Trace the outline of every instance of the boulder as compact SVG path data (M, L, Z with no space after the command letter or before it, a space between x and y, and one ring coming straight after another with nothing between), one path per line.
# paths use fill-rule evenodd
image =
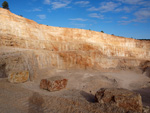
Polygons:
M142 100L140 94L136 93L126 89L116 88L104 88L100 89L99 91L97 91L95 96L97 101L102 104L105 104L114 105L118 107L120 107L128 111L140 112L141 113L142 111Z
M40 88L43 89L47 90L51 92L56 91L58 91L65 88L67 84L68 80L60 76L55 76L57 77L53 77L46 79L42 79L40 83Z
M22 83L28 81L29 77L29 72L27 71L24 71L20 72L13 72L9 73L8 77L8 81L10 81L12 83Z

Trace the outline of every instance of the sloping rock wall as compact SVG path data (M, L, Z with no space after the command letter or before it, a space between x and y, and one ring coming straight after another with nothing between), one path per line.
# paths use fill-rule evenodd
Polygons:
M58 27L54 27L43 25L38 24L33 21L14 14L7 10L0 8L0 64L6 64L6 68L9 70L13 69L28 70L32 73L31 70L42 69L48 67L54 67L60 69L70 69L74 68L85 69L90 68L94 69L111 68L115 68L120 67L118 68L135 67L140 66L142 62L150 61L150 41L143 41L110 35L104 33L86 30L80 29L64 28ZM21 61L23 63L17 63Z

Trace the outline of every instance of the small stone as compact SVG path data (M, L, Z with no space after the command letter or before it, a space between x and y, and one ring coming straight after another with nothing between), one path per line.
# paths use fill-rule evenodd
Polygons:
M27 71L23 71L21 72L13 72L9 73L8 77L8 81L12 83L22 83L28 81L29 77L29 72Z
M55 76L57 77L53 77L46 79L42 79L40 83L40 88L43 89L47 90L51 92L56 91L58 91L65 88L67 84L68 80L60 76Z
M142 100L140 94L136 93L126 89L116 88L111 88L105 89L107 88L103 88L101 89L98 91L97 91L95 96L97 101L102 104L105 104L114 105L118 107L120 107L128 111L131 111L138 112L142 113Z

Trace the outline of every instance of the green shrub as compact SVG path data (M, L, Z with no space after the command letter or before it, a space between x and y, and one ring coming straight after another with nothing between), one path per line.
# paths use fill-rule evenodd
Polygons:
M2 7L5 9L8 9L9 11L9 6L7 1L5 1L2 3Z

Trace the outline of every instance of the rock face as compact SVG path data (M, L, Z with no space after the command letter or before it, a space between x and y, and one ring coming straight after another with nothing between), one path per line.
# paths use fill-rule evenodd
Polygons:
M95 96L98 102L104 104L117 105L115 106L123 108L128 111L133 111L142 113L142 102L140 94L133 92L130 91L126 89L121 89L117 88L119 89L112 88L108 89L102 88L104 89L100 89L99 92L98 90Z
M54 27L38 24L33 21L14 14L7 10L0 8L0 64L6 64L6 71L10 71L18 69L21 71L24 70L29 70L30 76L34 76L34 70L40 70L49 67L60 69L97 69L128 68L136 67L140 66L142 62L146 62L150 61L150 41L144 41L121 37L93 31L88 30L67 28L58 27Z
M11 72L8 77L8 81L10 81L12 83L21 83L26 82L29 78L29 72L28 71L24 71L22 72Z
M56 91L58 91L65 88L67 84L68 80L60 76L55 76L57 77L52 77L48 79L42 79L40 83L40 88L43 89L47 90L51 92Z

